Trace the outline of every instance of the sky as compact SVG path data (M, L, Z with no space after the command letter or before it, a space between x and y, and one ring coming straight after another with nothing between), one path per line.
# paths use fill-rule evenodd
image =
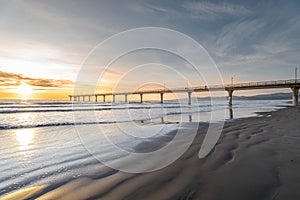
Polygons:
M95 47L112 36L131 29L147 27L158 27L177 31L189 37L200 44L216 65L225 84L230 82L232 76L235 83L254 81L290 79L294 78L295 67L300 68L300 1L292 1L194 1L164 0L160 1L140 0L128 1L64 0L40 1L36 0L18 1L0 0L0 98L6 99L23 97L45 99L68 99L68 94L72 94L83 65L86 65L87 58ZM156 87L185 87L186 84L190 85L205 84L203 77L198 79L190 69L185 60L179 58L171 52L149 49L131 52L115 61L105 73L97 86L97 92L106 92L115 90L117 86L121 90L127 90L136 89L145 85ZM100 60L94 67L90 67L85 77L100 75L104 68ZM162 38L161 45L173 45L180 49L190 49L174 39L170 42ZM249 95L270 91L248 91L240 94ZM117 43L109 47L115 50L121 45ZM110 49L99 57L109 57ZM24 85L29 86L31 91L26 90L22 92ZM143 35L146 40L153 37ZM186 73L185 78L181 76ZM210 80L214 78L205 77Z

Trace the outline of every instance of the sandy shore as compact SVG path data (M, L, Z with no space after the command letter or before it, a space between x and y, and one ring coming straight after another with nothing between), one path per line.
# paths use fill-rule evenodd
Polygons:
M243 119L225 123L222 135L213 151L204 159L199 159L198 154L207 125L202 125L191 147L177 161L165 168L154 172L142 174L133 174L120 172L106 167L100 167L82 177L56 185L44 185L25 189L5 196L0 199L129 199L203 199L207 200L216 199L252 199L300 199L300 192L299 188L300 182L300 114L299 109L292 107L269 113L264 113L262 117ZM146 151L150 148L162 146L156 142L154 146L150 143L137 145L136 150L142 152ZM169 138L164 138L166 142Z

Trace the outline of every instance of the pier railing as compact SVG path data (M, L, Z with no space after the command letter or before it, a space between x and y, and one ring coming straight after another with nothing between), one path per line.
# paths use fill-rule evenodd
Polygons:
M232 103L232 97L233 91L238 90L264 89L279 88L291 88L293 93L293 99L294 105L298 105L298 93L300 86L300 79L291 79L287 80L265 81L254 82L242 83L227 84L221 85L203 85L191 87L177 88L170 89L166 88L147 90L140 90L129 92L121 92L101 93L89 94L69 95L70 100L79 101L81 97L84 102L87 96L90 102L92 96L97 103L97 96L102 96L105 103L105 96L113 96L113 102L115 102L115 96L120 95L125 95L125 102L127 102L127 95L132 95L139 94L140 96L141 102L143 102L143 94L160 94L161 99L161 103L163 103L163 95L166 93L188 93L188 103L191 104L191 93L194 92L217 91L227 91L229 96L229 105L233 104Z
M300 79L290 79L288 80L284 80L268 81L253 82L243 83L227 84L226 83L225 87L247 87L260 86L264 86L275 85L273 86L281 85L285 85L300 84Z

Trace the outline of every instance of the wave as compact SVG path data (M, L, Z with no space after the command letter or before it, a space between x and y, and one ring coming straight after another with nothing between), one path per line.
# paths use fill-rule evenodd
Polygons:
M170 116L186 114L192 114L197 112L171 112L160 116L158 116L151 118L143 117L145 118L135 119L121 120L115 121L111 121L83 122L60 122L50 123L40 124L20 125L11 125L3 124L5 125L0 125L0 130L16 129L29 128L49 127L53 126L57 127L58 126L69 126L82 125L109 124L121 123L136 122L140 122L145 123L145 122Z
M79 123L71 122L53 123L42 124L30 125L18 125L14 126L8 125L0 125L0 130L3 129L13 129L30 128L46 127L55 126L64 126L81 125L85 125L102 124L107 124L116 123L116 121L111 121L113 122L77 122Z
M29 128L49 127L53 126L57 127L58 126L67 126L84 125L107 124L121 123L134 122L144 122L151 119L139 119L139 120L121 121L116 121L98 122L71 122L53 123L42 124L30 125L17 125L13 126L9 125L0 125L0 130L16 129Z
M64 104L59 106L53 105L33 105L29 106L25 105L14 105L4 106L0 106L0 109L11 109L16 108L14 109L19 108L17 109L22 108L52 108L52 107L54 108L61 107L61 108L69 106L68 104L67 106Z
M105 107L109 106L113 106L110 104L84 104L79 103L79 104L45 104L32 104L28 105L22 104L8 104L6 105L0 104L0 109L11 109L16 108L14 109L25 108L57 108L61 107L62 108L71 107L75 107L82 106L86 107L101 106Z
M0 114L9 114L22 113L41 112L45 112L43 113L50 112L69 112L88 111L96 111L115 110L124 110L128 109L131 110L150 109L170 109L185 108L189 108L189 106L183 106L177 105L179 106L149 106L133 107L135 106L127 107L111 107L93 108L84 108L80 109L76 108L60 109L40 109L42 110L36 109L25 109L7 110L0 110ZM200 106L198 107L202 107L204 106Z

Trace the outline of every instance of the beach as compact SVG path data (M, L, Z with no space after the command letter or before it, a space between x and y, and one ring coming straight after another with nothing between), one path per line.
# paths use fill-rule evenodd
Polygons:
M153 172L136 174L132 173L127 173L112 169L102 165L97 166L78 177L59 181L54 184L44 184L23 188L1 196L1 199L116 199L233 199L300 199L299 185L300 181L300 149L299 145L300 139L300 128L299 124L300 116L299 110L294 107L289 107L272 112L260 113L259 117L244 118L226 122L221 136L216 146L206 158L199 159L198 154L208 125L201 122L197 135L189 149L177 160L169 166ZM140 144L136 146L136 151L146 151L160 145L153 141L144 145Z
M235 1L231 0L143 1L29 1L2 1L0 9L0 171L0 200L300 200L300 105L299 101L300 79L300 1Z

